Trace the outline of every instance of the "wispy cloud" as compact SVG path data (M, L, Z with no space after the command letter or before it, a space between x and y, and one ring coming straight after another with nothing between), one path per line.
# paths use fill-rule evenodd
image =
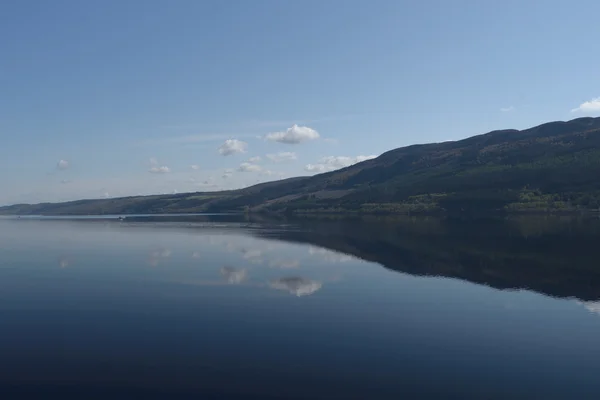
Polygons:
M213 190L217 190L221 187L219 185L212 183L208 181L204 181L196 184L197 187L203 190L208 190L206 189Z
M260 156L257 156L249 158L248 162L253 163L257 163L261 161L261 157Z
M171 171L169 167L165 166L157 166L155 167L151 167L149 170L150 173L161 174L170 173Z
M515 111L516 108L515 107L511 105L511 106L500 108L500 111L503 112L510 112Z
M258 172L262 171L262 167L258 165L246 162L241 164L240 165L237 170L240 172Z
M247 121L245 124L249 126L266 128L271 127L281 127L293 125L303 125L317 123L353 119L372 115L372 113L349 113L347 114L341 114L324 116L313 118L305 118L281 120L261 120Z
M297 156L296 153L292 152L278 152L280 153L267 154L266 157L270 160L274 162L280 162L297 160Z
M345 114L339 114L308 118L269 119L252 119L232 122L230 121L215 124L199 123L179 123L165 124L158 127L159 129L177 131L190 130L225 130L236 131L240 129L247 129L274 128L290 126L295 124L299 125L303 125L320 122L344 120L372 115L372 113L349 113ZM235 136L239 137L239 135L235 134L230 136Z
M246 138L250 138L256 136L252 134L214 134L210 133L208 134L197 134L177 136L150 138L142 141L137 144L142 145L162 145L175 144L179 145L194 144L216 142L233 138L231 137Z
M360 162L376 158L376 155L360 155L355 157L341 156L331 156L322 158L318 163L306 165L304 169L310 172L327 172L350 166Z
M588 115L600 115L600 97L596 97L579 105L580 106L571 110L572 113L578 113Z
M155 174L163 174L170 173L171 171L169 167L164 165L160 165L158 160L154 157L149 160L151 166L148 172Z
M262 170L261 173L261 175L266 176L270 176L277 175L281 174L270 170Z

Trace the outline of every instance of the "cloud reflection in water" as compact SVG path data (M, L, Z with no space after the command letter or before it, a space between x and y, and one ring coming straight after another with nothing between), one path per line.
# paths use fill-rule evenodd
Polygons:
M68 267L71 263L71 260L66 256L61 256L58 261L59 263L59 267L63 269Z
M578 302L582 305L590 312L595 313L600 315L600 301L590 301L588 302Z
M298 260L292 260L276 259L269 262L269 266L273 268L287 269L291 269L298 268L300 264Z
M286 291L299 297L304 296L310 295L314 293L319 290L322 286L322 282L315 281L300 277L285 277L274 280L269 283L269 286L274 289Z
M255 249L250 250L242 249L243 258L249 262L255 264L262 264L264 260L263 257L263 253L261 250Z
M162 249L157 249L150 252L149 259L148 263L152 266L155 267L159 265L161 260L161 259L165 259L170 257L172 253L173 252L169 249L165 248L160 248Z
M228 283L233 284L239 284L243 282L247 279L248 275L246 269L237 269L233 267L225 266L220 269L221 275L226 279Z

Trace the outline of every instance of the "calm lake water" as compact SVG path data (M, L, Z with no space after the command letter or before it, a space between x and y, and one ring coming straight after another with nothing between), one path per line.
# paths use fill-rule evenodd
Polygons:
M479 221L445 221L437 219L339 219L285 221L249 220L235 216L189 216L116 219L0 219L0 398L90 398L367 399L433 398L514 399L600 399L600 219L540 218Z

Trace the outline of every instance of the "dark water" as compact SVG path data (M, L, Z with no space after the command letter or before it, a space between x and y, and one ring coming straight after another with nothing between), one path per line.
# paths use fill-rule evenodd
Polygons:
M600 219L539 218L485 221L444 221L436 219L347 219L284 221L246 220L233 216L189 217L175 218L133 218L125 220L0 219L0 398L55 398L334 399L466 398L483 399L600 399Z

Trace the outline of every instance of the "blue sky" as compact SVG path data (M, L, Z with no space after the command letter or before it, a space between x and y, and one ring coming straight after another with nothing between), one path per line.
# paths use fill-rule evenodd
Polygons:
M0 4L0 157L0 204L236 188L281 177L311 174L340 167L403 145L458 139L500 128L524 128L548 121L600 115L600 44L599 1L425 1L375 0L165 1L141 0L65 1L6 1Z

